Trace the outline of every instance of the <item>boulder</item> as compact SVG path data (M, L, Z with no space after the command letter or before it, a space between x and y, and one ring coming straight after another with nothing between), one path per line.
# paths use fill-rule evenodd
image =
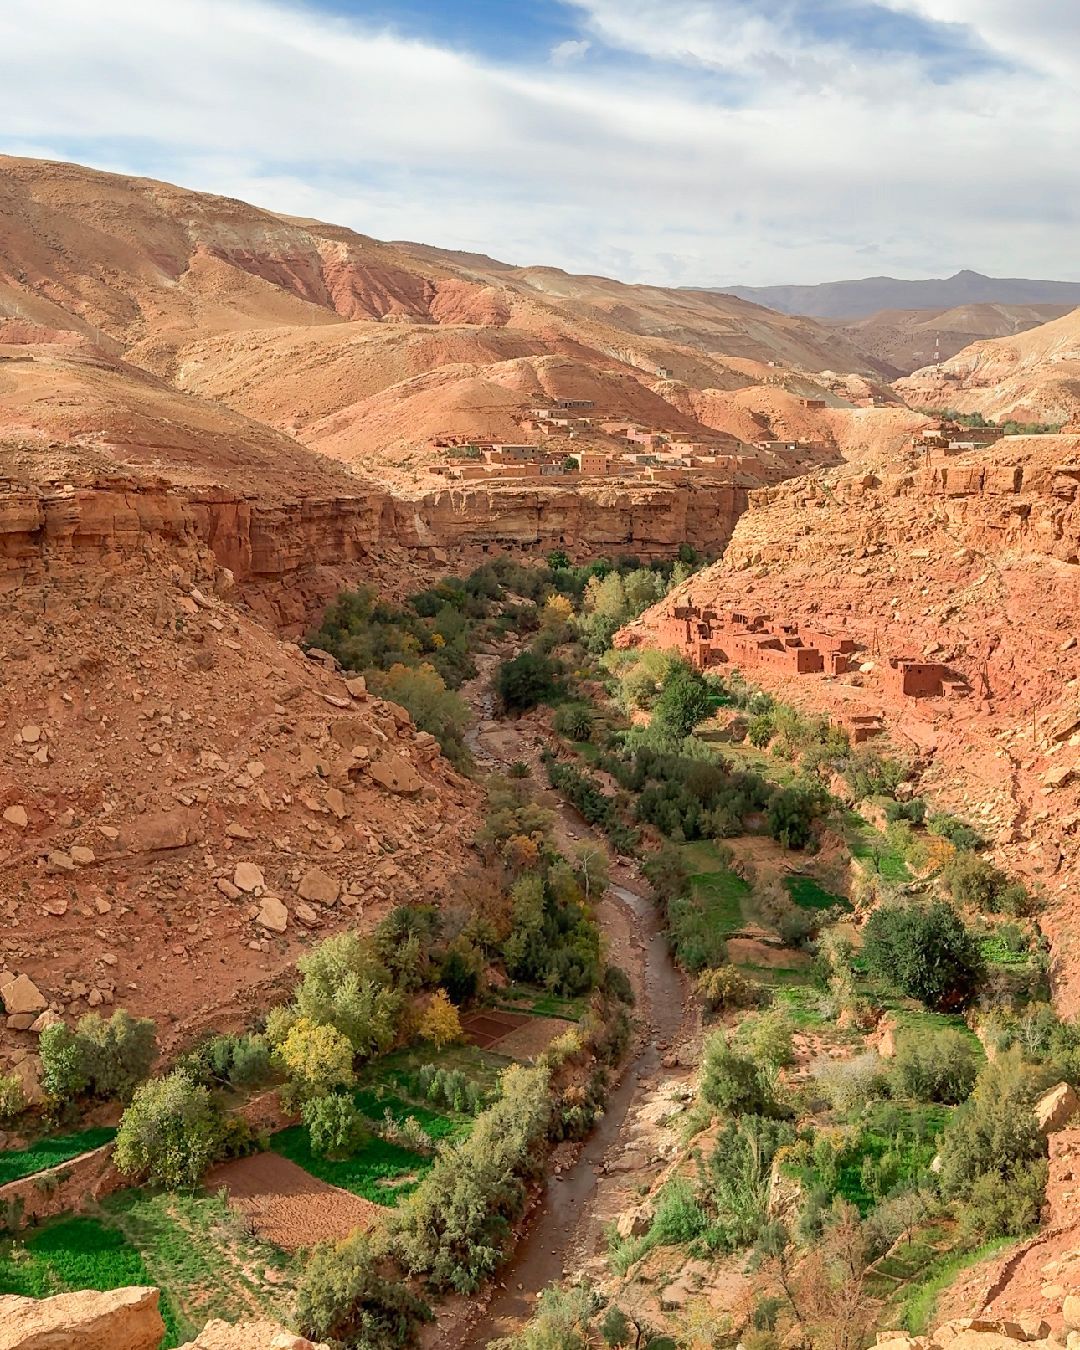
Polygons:
M1065 1297L1062 1306L1062 1317L1067 1327L1080 1330L1080 1295L1070 1295Z
M283 933L288 925L289 913L287 907L278 897L271 895L266 895L262 897L260 910L257 919L258 924L272 932Z
M366 681L363 676L359 675L345 680L345 686L350 696L354 699L360 701L365 700L368 696Z
M642 1237L649 1231L653 1220L653 1209L651 1205L646 1204L620 1214L616 1222L616 1230L619 1237L624 1240Z
M179 807L141 817L125 826L120 834L123 847L133 852L151 852L184 847L196 841L197 832L193 817Z
M22 974L0 987L0 997L8 1014L30 1014L34 1016L44 1011L48 1005L46 999L31 979L26 974Z
M305 872L298 886L298 892L302 899L329 905L336 904L340 891L339 881L317 866L313 866Z
M6 808L3 813L3 820L19 829L25 829L30 822L26 808L19 804L15 804Z
M41 1300L18 1296L0 1296L0 1346L8 1350L157 1350L165 1333L165 1326L158 1307L159 1294L157 1289L146 1287L127 1287L106 1292L84 1291L62 1294Z
M236 864L233 877L233 884L240 892L249 894L265 887L264 873L258 865L247 861L241 861Z
M1061 1081L1041 1096L1035 1104L1034 1113L1040 1132L1045 1135L1062 1129L1080 1107L1080 1098L1070 1084Z
M423 788L424 781L411 763L394 752L386 750L368 767L371 779L386 790L403 795L414 795Z
M264 1321L232 1324L216 1319L208 1323L195 1340L184 1345L180 1350L329 1350L325 1343L315 1343L286 1330L278 1324Z

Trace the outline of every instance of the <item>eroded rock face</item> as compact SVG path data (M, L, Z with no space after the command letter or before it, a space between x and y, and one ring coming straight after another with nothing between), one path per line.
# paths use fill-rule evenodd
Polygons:
M81 1291L40 1300L15 1296L0 1297L0 1347L4 1350L158 1350L165 1331L164 1323L158 1308L159 1294L155 1288L131 1287L107 1292Z
M266 1321L232 1324L216 1319L209 1323L195 1341L187 1343L181 1350L329 1350L325 1343L316 1343L287 1331L279 1325Z

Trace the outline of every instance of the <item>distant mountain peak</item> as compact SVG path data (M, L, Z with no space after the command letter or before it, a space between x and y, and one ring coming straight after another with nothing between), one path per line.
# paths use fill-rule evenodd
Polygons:
M721 288L724 292L786 313L821 318L863 318L883 310L946 309L965 304L1080 304L1080 282L991 277L971 269L963 269L948 278L911 280L882 276L809 285L785 285L756 287L728 286Z

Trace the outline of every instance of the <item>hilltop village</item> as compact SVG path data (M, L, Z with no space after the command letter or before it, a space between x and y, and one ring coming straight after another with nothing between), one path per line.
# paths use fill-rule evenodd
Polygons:
M592 399L554 399L526 408L518 420L523 434L533 439L510 443L445 436L434 438L429 447L435 458L427 472L445 480L587 478L614 479L636 478L647 482L668 481L686 484L699 479L733 482L743 476L756 482L776 481L790 471L782 461L811 457L825 449L824 442L768 439L749 444L732 435L719 431L694 435L669 428L648 426L632 418L595 414ZM806 408L824 408L823 400L802 399Z

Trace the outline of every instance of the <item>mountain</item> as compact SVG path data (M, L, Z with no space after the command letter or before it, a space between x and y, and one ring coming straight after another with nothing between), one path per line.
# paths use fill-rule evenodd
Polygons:
M730 286L716 289L788 314L799 314L822 318L861 318L881 310L944 309L973 304L1037 305L1042 304L1080 305L1080 282L993 278L967 269L945 279L907 280L883 276L810 285L782 285L758 287Z
M983 303L962 305L947 309L883 310L861 319L821 320L828 326L832 326L858 349L866 359L892 368L898 375L907 374L932 362L947 360L974 341L1014 335L1068 314L1074 306L1053 304L1012 305Z
M897 392L913 407L954 410L961 413L980 413L992 421L1014 420L1029 423L1071 423L1080 418L1080 308L1057 319L1011 337L973 343L945 362L920 369L896 383Z

